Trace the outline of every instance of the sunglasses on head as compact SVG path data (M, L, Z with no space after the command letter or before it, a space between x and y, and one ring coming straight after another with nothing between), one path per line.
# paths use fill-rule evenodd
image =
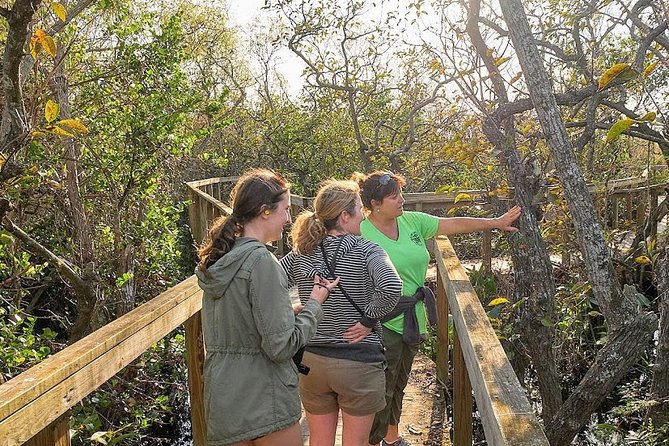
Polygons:
M378 181L380 186L385 186L389 183L392 178L392 174L390 173L386 173L381 176L380 176Z

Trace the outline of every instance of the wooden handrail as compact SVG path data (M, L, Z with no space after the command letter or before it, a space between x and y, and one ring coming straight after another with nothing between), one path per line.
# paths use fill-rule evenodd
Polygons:
M438 288L444 288L453 320L457 339L455 351L461 351L466 370L458 370L458 354L454 360L454 377L460 377L460 382L454 383L454 423L454 446L471 445L471 431L467 433L467 426L471 426L471 390L473 390L485 433L486 440L488 445L539 446L549 446L548 441L513 370L466 273L447 238L440 236L436 242L436 257L438 273ZM472 387L466 386L467 375ZM445 341L439 338L439 344ZM458 429L466 431L459 433Z
M25 443L127 365L158 341L182 324L201 309L202 294L194 276L188 279L52 356L0 386L0 446L17 446Z

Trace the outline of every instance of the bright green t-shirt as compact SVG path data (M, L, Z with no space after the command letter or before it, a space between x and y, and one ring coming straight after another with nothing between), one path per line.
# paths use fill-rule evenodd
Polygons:
M434 237L437 233L439 222L438 217L420 212L405 211L397 220L399 235L398 240L392 240L377 229L368 219L363 221L360 226L362 237L378 244L385 250L403 282L403 296L412 296L420 287L424 286L426 274L430 257L424 240ZM416 309L420 333L427 333L427 320L424 302L417 302ZM400 315L383 324L388 328L398 333L403 333L403 315Z

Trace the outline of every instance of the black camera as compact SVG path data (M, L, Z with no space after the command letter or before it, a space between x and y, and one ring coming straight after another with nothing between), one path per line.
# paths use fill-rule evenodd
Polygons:
M292 358L297 367L298 372L305 375L309 374L310 368L302 363L302 360L305 349L305 347L301 347Z

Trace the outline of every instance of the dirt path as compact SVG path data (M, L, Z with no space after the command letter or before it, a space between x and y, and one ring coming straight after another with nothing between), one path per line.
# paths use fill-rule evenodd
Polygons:
M436 376L436 366L431 360L420 353L415 360L404 399L402 418L400 424L400 434L414 445L435 446L450 445L449 431L446 425L447 418L446 413L446 400L442 387L438 384ZM308 446L308 427L304 414L300 422L303 434L304 444ZM341 446L341 418L337 433L336 446Z

